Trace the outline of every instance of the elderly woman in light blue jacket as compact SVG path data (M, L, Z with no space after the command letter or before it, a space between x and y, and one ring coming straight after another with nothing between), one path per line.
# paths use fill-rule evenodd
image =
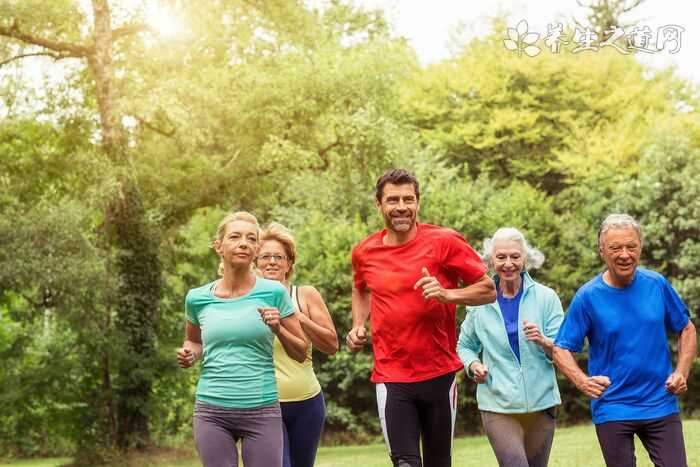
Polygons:
M547 466L555 427L555 406L561 403L552 358L553 342L563 318L562 305L556 293L551 289L533 280L526 271L540 266L544 260L542 253L528 245L522 233L514 228L501 228L496 231L492 238L485 241L484 261L492 267L496 275L497 302L471 308L461 328L457 349L469 376L477 382L477 400L484 428L500 466L517 467Z

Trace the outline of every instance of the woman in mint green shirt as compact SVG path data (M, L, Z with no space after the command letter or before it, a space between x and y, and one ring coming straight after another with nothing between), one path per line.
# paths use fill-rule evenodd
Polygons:
M252 267L259 248L259 224L253 214L238 212L226 216L219 225L214 247L223 264L223 275L220 279L189 291L186 298L186 339L177 354L180 367L189 368L201 355L203 364L196 392L195 412L193 419L195 439L200 458L205 467L238 466L236 442L240 438L243 461L247 467L282 467L283 434L272 353L273 338L277 336L285 351L293 358L302 362L306 357L307 345L289 295L279 282L257 277Z
M477 382L477 401L484 427L500 466L517 467L543 467L547 465L555 427L555 406L561 403L552 358L553 342L563 318L563 310L557 294L551 289L534 281L525 269L539 267L545 259L542 253L528 245L522 233L513 228L500 228L485 244L485 260L496 272L497 302L471 308L461 328L457 349L469 376Z

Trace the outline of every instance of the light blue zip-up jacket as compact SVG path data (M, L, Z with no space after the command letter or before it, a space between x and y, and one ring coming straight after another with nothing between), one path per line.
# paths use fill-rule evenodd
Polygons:
M478 409L500 413L523 413L543 410L561 403L554 367L551 360L540 346L527 340L522 331L522 324L524 320L538 325L542 334L553 340L556 336L564 316L561 303L554 290L536 282L525 272L523 276L523 292L520 303L518 318L520 363L510 346L503 317L498 302L470 308L462 325L457 347L457 352L467 371L471 363L479 360L487 366L489 371L487 381L477 386Z

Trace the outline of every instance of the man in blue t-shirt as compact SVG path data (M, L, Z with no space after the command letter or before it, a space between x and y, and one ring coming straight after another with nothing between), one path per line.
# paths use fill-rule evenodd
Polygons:
M599 253L608 268L578 290L568 310L555 341L554 360L558 368L585 394L591 398L591 409L597 435L606 464L617 467L635 466L634 434L640 438L655 465L683 467L687 464L677 396L686 392L689 372L697 350L696 331L685 305L671 285L662 275L638 266L642 245L641 226L630 215L612 213L601 225L598 236ZM588 376L580 369L571 352L582 351L585 337L589 343ZM676 369L672 367L666 331L678 334L678 361Z

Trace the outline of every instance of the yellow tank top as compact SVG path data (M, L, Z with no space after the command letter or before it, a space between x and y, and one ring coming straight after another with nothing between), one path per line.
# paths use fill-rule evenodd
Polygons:
M304 362L300 363L290 357L286 352L276 336L273 345L273 353L278 393L280 402L295 402L309 399L317 395L322 390L313 369L312 360L312 350L310 345ZM297 310L301 310L298 294L299 294L297 286L292 286L291 291L291 295Z

